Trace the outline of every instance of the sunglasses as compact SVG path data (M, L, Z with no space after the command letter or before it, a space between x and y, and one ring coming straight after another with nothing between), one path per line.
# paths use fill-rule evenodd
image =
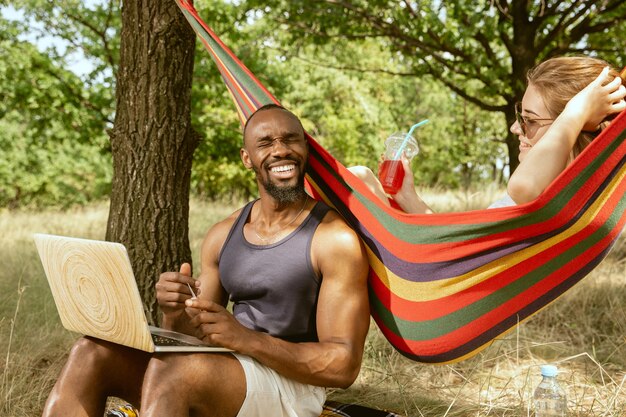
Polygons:
M555 119L549 118L527 118L521 114L521 103L517 102L515 105L515 116L516 120L520 127L524 136L529 138L533 136L539 128L550 125ZM549 121L549 123L545 123L541 124L540 121Z

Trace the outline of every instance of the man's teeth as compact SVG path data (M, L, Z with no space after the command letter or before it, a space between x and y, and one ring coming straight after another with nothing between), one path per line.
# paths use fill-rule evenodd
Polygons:
M280 166L272 167L271 170L273 172L284 172L293 170L296 167L293 165L282 165L284 166Z

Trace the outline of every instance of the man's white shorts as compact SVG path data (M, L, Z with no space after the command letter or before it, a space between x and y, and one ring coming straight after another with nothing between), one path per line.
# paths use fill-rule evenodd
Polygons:
M279 374L275 371L244 355L234 354L241 364L245 373L247 388L247 394L237 417L319 417L326 398L325 388L295 382Z

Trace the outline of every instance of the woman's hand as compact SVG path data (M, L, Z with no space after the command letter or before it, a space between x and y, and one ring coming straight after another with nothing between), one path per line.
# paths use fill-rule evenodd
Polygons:
M401 159L402 166L404 170L404 175L402 183L399 190L398 190L397 194L414 194L415 192L414 176L410 165L410 161L406 158L404 154L402 154Z
M596 131L599 127L600 123L604 121L609 115L623 111L626 107L625 96L626 98L626 87L623 85L620 77L616 77L611 80L608 66L602 70L599 76L570 100L562 112L579 118L586 121L582 129L586 131Z
M417 193L415 189L414 178L413 173L411 169L410 162L403 154L401 158L403 168L405 174L400 188L393 198L405 212L410 213L428 214L433 212L430 208L421 198Z

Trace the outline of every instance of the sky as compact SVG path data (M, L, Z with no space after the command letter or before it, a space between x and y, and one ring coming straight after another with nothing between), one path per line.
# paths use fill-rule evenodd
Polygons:
M61 39L50 36L37 37L37 33L43 32L42 26L36 22L31 22L31 26L36 29L33 33L20 36L20 39L35 44L41 52L45 52L49 48L55 46L61 53L65 50L67 43ZM90 72L93 68L92 63L87 60L81 53L77 52L70 56L66 68L79 76L83 76ZM10 20L24 20L24 14L20 11L11 6L0 7L0 12L5 19Z

